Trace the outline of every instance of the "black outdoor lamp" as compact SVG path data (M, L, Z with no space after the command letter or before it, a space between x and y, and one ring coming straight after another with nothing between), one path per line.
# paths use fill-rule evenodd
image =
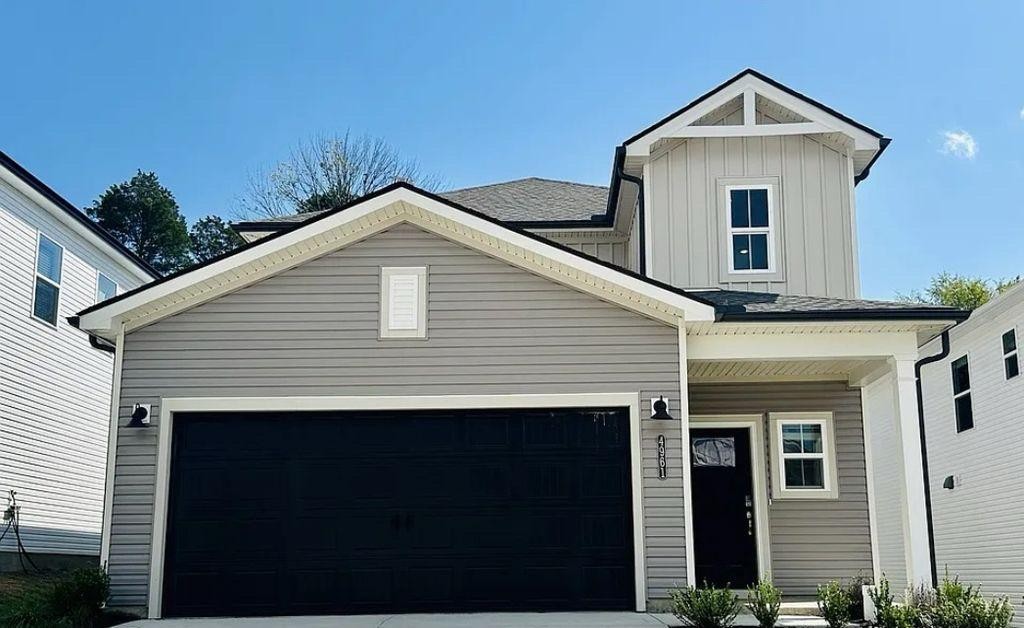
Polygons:
M667 409L668 405L663 396L659 396L658 400L653 403L653 413L651 418L657 420L675 420L669 413Z
M127 426L131 428L143 428L149 426L149 420L150 408L149 404L135 404L131 419Z

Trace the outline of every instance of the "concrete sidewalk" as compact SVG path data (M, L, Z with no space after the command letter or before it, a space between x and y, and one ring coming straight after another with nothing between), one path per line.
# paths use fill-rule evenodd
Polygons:
M621 612L580 612L576 613L487 613L465 614L426 614L244 618L179 619L167 620L142 620L124 624L122 628L274 628L278 627L299 628L659 628L682 626L681 622L669 614ZM804 616L781 616L778 626L785 628L823 628L827 625L821 618ZM743 614L737 617L735 625L739 627L757 626L756 620L750 615Z

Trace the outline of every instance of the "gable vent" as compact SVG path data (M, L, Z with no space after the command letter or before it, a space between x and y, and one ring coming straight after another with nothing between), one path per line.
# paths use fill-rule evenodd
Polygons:
M426 267L383 267L381 271L381 321L380 338L426 338Z

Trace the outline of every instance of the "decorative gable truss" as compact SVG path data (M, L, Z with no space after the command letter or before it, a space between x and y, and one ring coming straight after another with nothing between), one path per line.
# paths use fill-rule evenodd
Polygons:
M871 165L889 141L879 133L753 70L746 70L723 84L625 142L627 158L645 158L671 142L693 138L731 138L794 135L816 135L827 143L844 148L852 154L855 176L858 181L866 176Z

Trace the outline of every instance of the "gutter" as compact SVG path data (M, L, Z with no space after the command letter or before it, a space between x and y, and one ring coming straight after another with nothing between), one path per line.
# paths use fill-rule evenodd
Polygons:
M623 180L636 185L638 189L637 197L638 237L638 273L642 276L647 277L646 261L645 206L643 179L624 172L624 164L627 147L623 144L616 148L613 171L613 178L609 198L609 205L608 214L613 216L618 203L618 198L621 184Z
M922 455L922 468L930 563L932 588L936 587L938 582L938 576L935 546L934 524L931 495L925 427L925 420L921 379L921 371L923 366L947 358L950 352L950 346L949 329L941 333L941 348L939 353L918 360L914 365L921 455Z

